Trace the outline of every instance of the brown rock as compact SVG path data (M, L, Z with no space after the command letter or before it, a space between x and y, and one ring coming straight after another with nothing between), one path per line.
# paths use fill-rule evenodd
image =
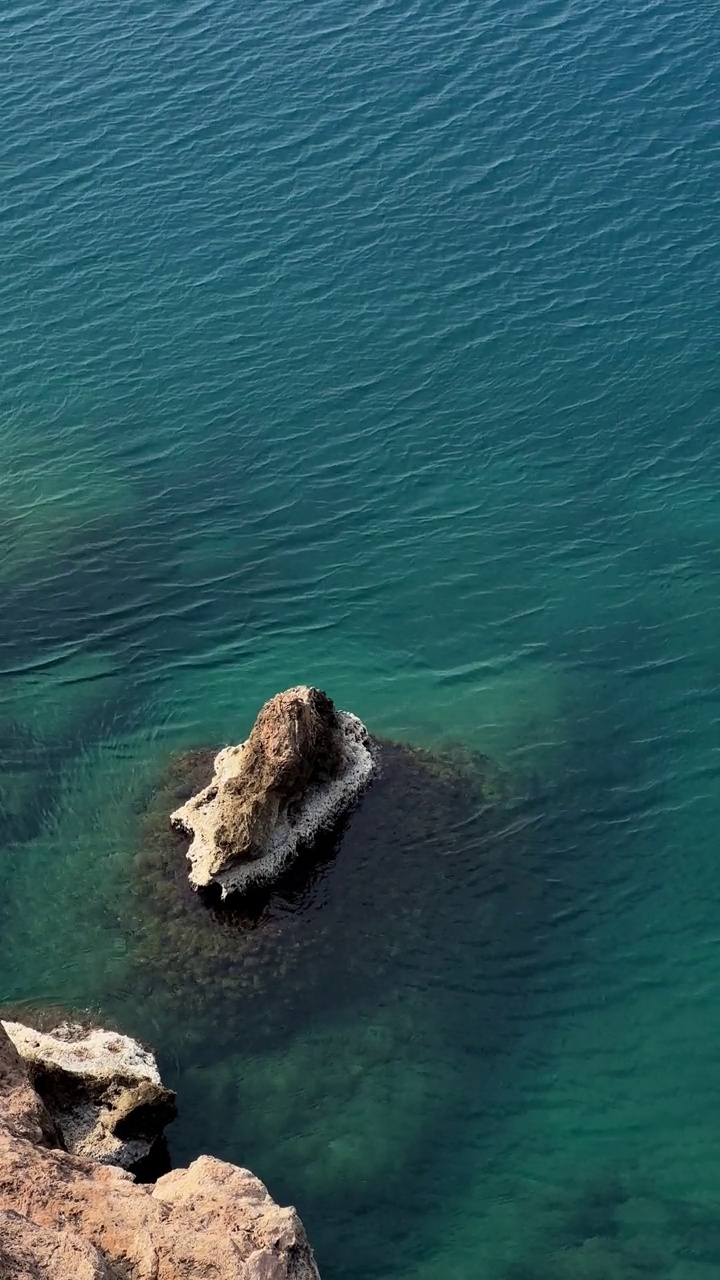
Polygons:
M311 844L321 828L328 825L353 803L372 777L376 762L365 727L353 714L337 711L331 699L321 690L302 686L279 693L262 707L247 742L221 751L215 761L215 773L210 785L171 815L171 822L193 838L188 853L191 885L196 888L219 883L223 895L275 878L302 845Z
M246 1170L203 1156L185 1169L163 1176L154 1187L138 1185L128 1172L37 1144L44 1137L38 1118L39 1101L29 1087L15 1050L0 1028L0 1216L0 1224L9 1277L18 1280L102 1280L320 1280L302 1225L294 1209L277 1207L261 1182ZM55 1271L46 1268L56 1240Z
M26 1138L37 1145L52 1147L63 1146L63 1141L52 1118L29 1080L27 1068L0 1023L0 1115L2 1122L11 1134L19 1138Z
M69 1231L50 1231L13 1212L0 1212L0 1277L4 1280L119 1280L117 1271L108 1264L91 1244Z

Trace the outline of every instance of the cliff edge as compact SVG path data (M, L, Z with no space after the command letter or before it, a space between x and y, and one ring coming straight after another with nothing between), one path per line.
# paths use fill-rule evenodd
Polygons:
M0 1275L3 1280L320 1280L303 1226L294 1208L277 1207L262 1183L247 1170L204 1155L187 1167L164 1175L153 1185L139 1185L128 1171L62 1150L63 1140L57 1124L31 1082L29 1065L24 1062L4 1028L0 1025Z

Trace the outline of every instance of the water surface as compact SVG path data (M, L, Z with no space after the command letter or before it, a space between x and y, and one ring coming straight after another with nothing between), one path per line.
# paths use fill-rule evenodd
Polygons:
M131 3L112 11L84 0L10 0L2 17L0 363L0 835L2 999L94 1009L153 1043L182 1110L170 1138L176 1162L206 1150L250 1166L303 1213L326 1280L543 1280L546 1275L709 1277L720 1273L718 936L720 457L717 383L720 19L711 5L437 1L367 3ZM294 1004L276 976L267 1015L181 971L175 989L141 979L142 931L133 908L132 873L148 798L174 752L243 738L264 698L298 681L318 683L381 735L435 750L450 743L494 757L514 783L491 840L469 819L421 842L408 891L423 927L407 911L363 990L341 1000L321 991ZM360 964L382 954L383 929L362 927L377 887L355 912ZM344 880L331 858L317 893L320 913Z

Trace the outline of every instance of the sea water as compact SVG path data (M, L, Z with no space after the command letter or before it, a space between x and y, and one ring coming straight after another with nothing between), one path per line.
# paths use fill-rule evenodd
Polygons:
M168 1137L177 1164L205 1150L255 1169L279 1200L298 1205L326 1280L532 1280L645 1276L701 1280L720 1275L720 394L716 364L720 308L720 14L709 3L455 0L260 0L131 0L118 7L73 0L8 0L0 20L0 767L0 998L8 1004L91 1011L153 1044L181 1112ZM360 957L351 1000L274 983L275 1011L228 1015L228 996L188 963L162 986L146 980L131 883L144 806L175 752L242 740L266 697L295 682L317 683L386 739L487 754L512 781L492 842L465 823L449 860L442 839L419 849L408 910L383 917L383 874L357 909L342 955ZM321 923L336 881L332 862L313 909Z

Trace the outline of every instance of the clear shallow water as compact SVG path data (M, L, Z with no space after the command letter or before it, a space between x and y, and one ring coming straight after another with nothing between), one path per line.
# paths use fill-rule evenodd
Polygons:
M129 4L121 14L79 0L55 4L9 4L2 18L0 364L0 809L2 813L2 997L96 1008L154 1042L182 1107L171 1141L178 1162L206 1149L249 1165L303 1212L326 1280L467 1280L482 1276L718 1275L720 1012L717 889L720 514L717 374L720 21L712 6L456 3L338 5ZM522 782L490 851L471 827L457 867L467 891L439 880L433 929L388 931L388 977L343 1003L323 999L268 1031L200 987L201 1014L138 983L138 935L127 887L145 798L172 751L242 737L264 697L299 680L319 683L380 733L429 747L452 741L491 754Z

